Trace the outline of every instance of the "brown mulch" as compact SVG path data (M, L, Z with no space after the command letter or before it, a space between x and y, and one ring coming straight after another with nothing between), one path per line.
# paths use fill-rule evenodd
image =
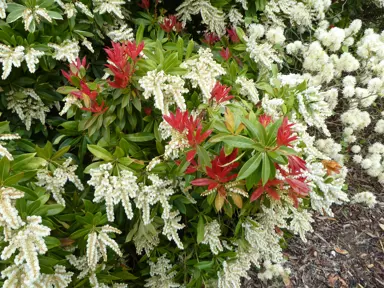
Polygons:
M303 243L299 237L294 237L288 240L288 247L285 251L288 260L286 264L291 270L290 283L285 283L281 281L264 283L257 279L257 271L249 271L251 279L244 281L244 288L284 287L289 288L321 288L325 287L336 288L384 288L384 188L378 184L377 180L365 178L351 170L350 189L351 194L368 190L374 192L379 203L372 209L359 205L348 204L333 207L334 217L328 217L317 214L314 215L315 223L313 223L314 232L307 235L308 243Z

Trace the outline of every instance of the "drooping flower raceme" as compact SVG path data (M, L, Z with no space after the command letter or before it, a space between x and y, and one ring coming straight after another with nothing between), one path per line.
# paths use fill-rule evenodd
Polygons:
M70 165L73 159L69 158L63 163L62 167L59 167L54 170L53 173L51 171L42 169L38 171L37 176L38 181L37 184L38 186L45 187L46 190L52 193L53 198L55 199L58 204L65 206L65 201L62 195L66 193L64 187L68 181L73 183L77 189L82 190L85 188L76 174L75 173L78 165Z
M205 224L204 229L204 237L202 242L200 243L207 244L208 244L213 254L217 255L219 252L223 251L223 247L219 238L221 235L221 231L220 226L217 220L212 220L214 221Z
M172 265L170 264L170 260L166 258L166 254L157 259L156 263L149 261L150 271L150 278L146 280L144 287L155 288L161 287L166 288L180 287L180 285L173 280L177 273L176 271L169 271L172 269Z
M51 228L41 225L42 220L40 216L28 216L25 225L12 233L12 237L9 238L9 244L2 250L1 259L6 260L18 251L14 261L17 266L25 262L28 268L28 282L34 282L40 275L40 269L38 256L46 253L48 249L44 241L44 237L50 235Z
M186 110L185 100L182 94L187 93L188 89L184 88L185 83L183 79L179 76L168 75L163 71L158 72L155 70L147 72L146 76L142 77L139 81L140 85L144 90L143 96L147 99L153 95L155 102L155 107L161 110L163 115L169 115L169 107L174 104L182 111Z
M112 164L110 163L99 165L98 168L90 170L91 179L87 183L95 188L94 201L97 203L105 200L108 220L113 223L114 219L114 206L121 202L123 206L128 219L133 219L133 211L130 199L134 199L138 194L139 188L137 184L137 177L133 175L133 173L127 170L120 171L118 176L111 176Z
M202 92L203 96L203 102L207 103L211 96L211 92L214 87L216 83L216 77L223 75L227 72L218 63L213 60L213 56L211 50L208 48L204 49L200 48L198 52L199 56L198 58L190 59L187 60L180 65L180 67L189 70L183 77L190 80L192 84L192 87L197 88L195 87L199 86Z

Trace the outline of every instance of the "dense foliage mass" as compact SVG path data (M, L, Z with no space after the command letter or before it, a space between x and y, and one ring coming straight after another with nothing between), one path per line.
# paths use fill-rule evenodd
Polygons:
M287 281L290 271L284 265L283 249L287 238L295 234L306 242L306 233L312 232L312 211L332 216L331 205L352 201L374 207L376 200L370 190L348 197L346 178L349 164L360 168L384 186L384 33L382 27L352 18L361 7L360 1L305 0L214 0L156 1L142 0L138 3L121 0L21 0L16 1L0 0L0 105L2 121L0 125L0 227L1 275L3 287L206 287L237 288L251 267L256 267L263 282L279 276ZM377 9L384 8L383 0L375 0L368 3Z

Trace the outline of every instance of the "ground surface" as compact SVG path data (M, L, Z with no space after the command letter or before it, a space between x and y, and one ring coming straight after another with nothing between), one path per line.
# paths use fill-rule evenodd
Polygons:
M369 190L376 194L379 203L374 209L369 209L362 206L349 204L333 207L334 217L326 217L318 214L314 214L315 222L313 226L315 232L307 236L309 242L303 243L297 236L288 241L288 248L285 252L289 260L287 264L292 271L289 284L280 283L261 283L257 278L257 272L250 271L251 279L244 282L244 287L249 288L281 287L292 288L321 288L325 287L340 288L380 288L384 287L384 187L378 185L376 180L367 178L359 172L354 173L353 168L350 174L350 194Z

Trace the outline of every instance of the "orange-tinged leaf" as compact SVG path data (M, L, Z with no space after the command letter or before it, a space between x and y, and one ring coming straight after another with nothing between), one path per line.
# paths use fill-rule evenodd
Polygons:
M233 113L229 110L231 109L226 108L225 115L225 124L228 130L233 134L235 130L235 121Z
M215 201L215 207L217 211L221 211L222 208L224 204L225 200L225 198L219 195L219 192L216 196Z
M61 247L64 247L72 245L74 242L75 244L75 240L68 238L62 238L60 239Z
M235 132L235 135L237 135L241 133L241 132L245 127L246 126L242 123L240 123L240 124L237 128Z
M330 175L333 173L338 174L340 173L340 169L343 167L337 162L332 160L322 160L322 163L324 167L327 171L327 174Z
M243 205L243 201L241 196L237 194L233 194L232 192L231 196L235 205L239 208L241 209Z

